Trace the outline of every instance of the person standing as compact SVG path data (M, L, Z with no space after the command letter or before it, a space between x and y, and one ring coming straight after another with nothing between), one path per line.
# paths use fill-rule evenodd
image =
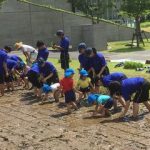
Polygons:
M7 53L6 53L2 50L0 50L0 90L1 96L4 96L4 87L5 77L9 76L8 75L7 62Z
M36 45L38 49L37 62L39 58L43 58L46 62L47 61L49 54L49 52L44 42L42 41L37 41L37 44Z
M61 68L65 70L68 68L69 68L69 52L68 52L69 50L69 46L70 42L68 38L65 36L63 30L58 30L56 34L60 40L60 45L53 45L53 48L56 49L60 50L61 51L60 58L61 64Z
M18 50L21 50L26 58L27 65L29 66L33 65L32 64L36 59L38 54L37 50L33 47L28 45L26 45L21 42L15 44L15 48Z

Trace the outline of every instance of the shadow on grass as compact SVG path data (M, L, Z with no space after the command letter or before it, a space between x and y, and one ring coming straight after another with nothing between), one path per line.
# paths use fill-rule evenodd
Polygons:
M145 48L141 47L137 48L137 47L130 48L132 47L124 47L126 48L121 48L113 50L108 51L110 52L114 52L118 53L123 52L121 53L130 52L141 51L145 51Z

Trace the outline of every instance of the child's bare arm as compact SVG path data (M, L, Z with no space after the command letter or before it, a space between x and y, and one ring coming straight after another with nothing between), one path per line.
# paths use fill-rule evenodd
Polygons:
M101 109L103 109L104 106L101 104L100 105L96 105L95 110L93 113L93 116L97 114Z

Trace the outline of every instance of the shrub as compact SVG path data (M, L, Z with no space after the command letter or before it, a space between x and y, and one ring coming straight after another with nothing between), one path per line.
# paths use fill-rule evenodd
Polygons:
M124 67L124 69L132 69L143 68L145 66L141 63L135 62L125 62Z

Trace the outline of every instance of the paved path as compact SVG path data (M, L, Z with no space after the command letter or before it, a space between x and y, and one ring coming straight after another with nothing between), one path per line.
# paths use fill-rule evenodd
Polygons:
M142 61L149 60L150 58L150 50L145 50L147 51L142 51L130 52L126 53L128 52L122 53L117 53L111 52L113 53L103 52L106 58L110 60L117 60L115 61L119 60L117 61L124 59L135 60ZM54 58L58 58L60 57L59 54L60 56L59 52L54 52L56 53L51 52L50 53L49 57ZM78 52L70 52L70 57L73 59L77 59L78 57ZM14 52L12 53L16 53L20 55L22 53L18 52Z
M150 59L150 51L148 50L146 51L140 51L125 53L113 53L103 52L106 58L110 59L111 60L119 60L124 59L135 60L144 61ZM70 57L73 59L77 59L78 57L78 52L70 52ZM50 57L55 58L59 58L59 53L52 53L51 51L50 56Z

